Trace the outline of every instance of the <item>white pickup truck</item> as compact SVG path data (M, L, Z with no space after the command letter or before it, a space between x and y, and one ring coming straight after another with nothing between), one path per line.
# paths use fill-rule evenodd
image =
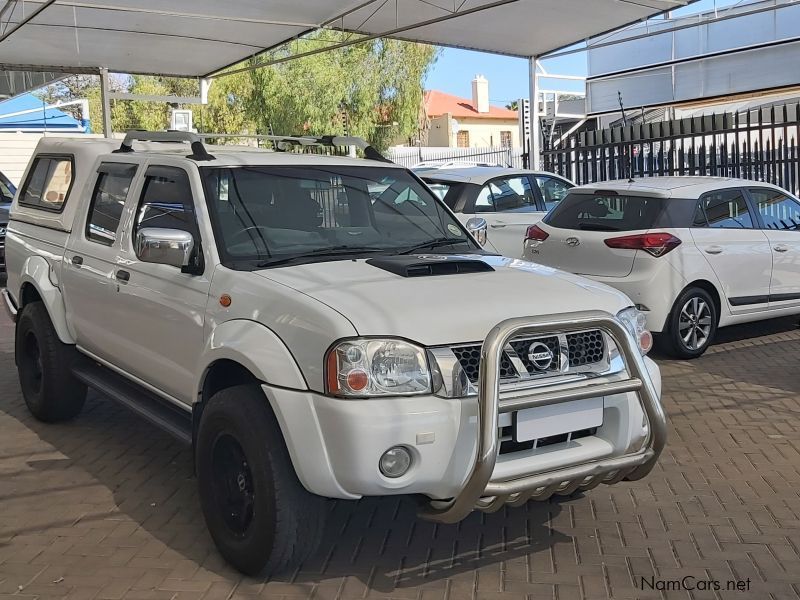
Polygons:
M418 178L361 143L364 159L300 152L204 146L199 136L185 133L131 133L120 141L45 138L40 142L13 202L7 238L8 284L2 299L16 323L16 360L24 399L34 416L46 422L70 419L81 411L88 387L122 403L193 446L200 499L208 527L223 557L246 574L270 574L299 564L317 546L327 511L323 499L412 494L422 497L420 517L454 524L475 509L487 511L645 476L653 467L666 440L659 368L645 355L652 341L643 319L625 295L601 284L535 264L485 253L478 240ZM281 138L276 147L357 144L354 138ZM482 235L486 223L469 226Z

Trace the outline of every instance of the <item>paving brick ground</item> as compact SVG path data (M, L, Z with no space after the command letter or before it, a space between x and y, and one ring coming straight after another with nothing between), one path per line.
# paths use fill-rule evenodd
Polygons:
M669 445L655 471L645 481L598 488L584 495L485 515L476 513L457 526L438 526L416 519L412 501L393 499L330 503L330 522L321 551L298 572L268 583L242 577L221 562L205 529L195 493L190 452L157 430L109 402L93 397L80 417L70 424L46 425L33 421L23 405L13 361L12 326L2 315L0 322L0 599L32 600L36 598L115 599L397 598L426 600L476 598L491 600L599 598L800 598L800 331L792 319L725 331L725 340L695 362L660 361L664 373L665 401L671 420ZM672 580L688 577L686 584L719 581L722 591L650 591L641 579ZM725 590L728 580L750 586L748 591Z

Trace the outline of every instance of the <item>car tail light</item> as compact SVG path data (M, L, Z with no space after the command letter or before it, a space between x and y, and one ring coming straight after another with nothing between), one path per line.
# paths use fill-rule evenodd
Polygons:
M604 240L605 244L610 248L639 250L643 250L655 257L659 257L664 255L682 243L680 239L671 234L663 232L656 232L611 238Z
M532 225L527 228L525 237L525 241L532 240L542 242L546 240L549 236L549 234L537 225Z

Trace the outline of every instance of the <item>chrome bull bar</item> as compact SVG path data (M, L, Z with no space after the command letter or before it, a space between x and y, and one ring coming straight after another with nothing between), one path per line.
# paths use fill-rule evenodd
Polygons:
M457 523L476 508L490 513L506 504L521 505L533 498L546 498L555 493L570 493L578 489L588 489L602 482L614 483L624 478L634 480L642 478L652 469L666 442L666 417L636 341L624 325L610 314L603 311L587 311L573 314L514 318L501 322L490 331L482 346L479 370L477 451L473 463L460 493L450 501L435 501L421 510L420 517L443 523ZM500 449L498 426L499 414L533 407L635 391L648 419L649 429L648 438L642 449L632 454L598 460L544 473L536 473L506 481L493 481L492 476ZM503 349L512 337L523 335L548 335L572 333L594 328L604 332L616 345L624 362L628 379L611 381L603 376L556 390L534 389L524 396L500 401L500 381L499 370Z

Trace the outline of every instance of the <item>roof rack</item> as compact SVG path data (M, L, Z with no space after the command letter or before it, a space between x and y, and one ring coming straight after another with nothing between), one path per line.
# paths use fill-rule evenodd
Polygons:
M366 159L392 163L363 138L352 136L290 136L268 135L215 134L211 133L198 134L192 132L171 130L158 132L141 130L128 130L119 148L114 153L127 153L134 152L132 145L134 141L164 142L188 142L191 146L192 154L186 157L198 161L215 160L214 156L208 153L203 143L204 138L251 138L272 141L278 151L287 151L293 146L314 146L337 147L354 146L362 150Z
M277 151L287 151L293 146L313 146L338 147L355 146L363 151L365 158L383 162L392 162L362 138L353 136L305 136L255 135L221 134L205 133L199 134L199 138L239 138L243 137L269 141L273 142Z
M118 153L127 153L134 152L132 145L134 141L165 142L187 142L191 145L192 154L186 157L198 161L215 160L214 156L208 153L204 146L202 138L197 134L192 132L171 130L159 132L139 130L128 130L119 148L113 152Z

